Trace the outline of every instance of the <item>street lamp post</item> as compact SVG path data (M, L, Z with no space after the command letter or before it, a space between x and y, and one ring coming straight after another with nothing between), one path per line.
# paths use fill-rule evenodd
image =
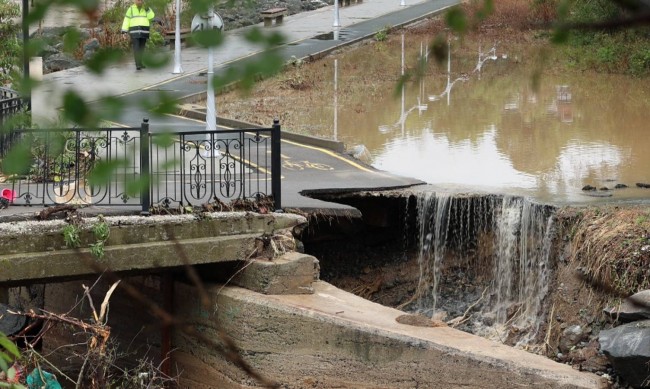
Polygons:
M215 156L219 155L216 145L217 134L216 115L216 108L215 95L213 83L214 75L214 47L208 46L207 91L206 124L207 137L206 141L212 151L209 153ZM219 33L223 30L224 25L223 20L219 14L214 11L213 7L210 7L207 15L202 15L198 14L194 16L191 27L191 31L207 30ZM212 141L210 145L210 137L213 136Z
M29 23L28 25L29 7L28 0L22 0L22 24L23 46L23 75L25 81L29 80L30 76L29 61L28 51L29 33ZM26 102L28 110L31 111L31 90L30 90L26 99Z
M334 18L333 27L339 27L341 26L339 16L339 0L335 0L334 3Z
M175 45L174 50L175 48L174 59L174 67L173 74L179 74L183 72L181 61L181 51L180 28L180 22L181 4L181 0L176 0L176 6L175 29Z

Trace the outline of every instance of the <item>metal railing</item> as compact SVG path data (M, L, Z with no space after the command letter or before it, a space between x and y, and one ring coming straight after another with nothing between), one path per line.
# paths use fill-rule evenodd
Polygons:
M17 92L7 88L0 87L0 129L4 129L4 125L10 117L22 111L25 105L24 101ZM13 131L5 131L0 132L0 157L4 156L13 143L14 135Z
M28 145L32 165L25 174L9 176L7 181L0 185L2 196L14 205L34 205L47 206L61 204L128 206L140 205L143 213L149 212L152 206L167 208L202 205L220 200L272 198L276 210L281 209L280 159L280 126L277 119L271 128L230 130L214 132L203 131L162 133L150 133L146 118L140 128L106 128L98 130L70 129L28 130L15 130L21 145Z

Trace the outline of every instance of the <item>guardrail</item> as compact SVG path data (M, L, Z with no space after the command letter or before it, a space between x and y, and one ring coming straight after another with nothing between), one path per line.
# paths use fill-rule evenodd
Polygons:
M275 210L281 209L280 158L280 126L277 119L271 128L239 129L213 132L203 131L160 133L150 133L146 118L140 128L106 128L98 130L72 129L14 130L20 144L30 146L31 166L26 174L10 176L0 187L3 198L14 205L35 205L46 206L64 204L126 206L140 205L143 213L148 213L152 206L170 209L175 207L198 206L224 200L272 198ZM91 172L95 173L96 180L90 180Z
M0 86L0 128L2 128L8 119L10 117L22 111L25 104L23 100L16 91L6 88ZM14 135L13 132L2 131L0 134L0 157L4 156L7 151L12 145Z

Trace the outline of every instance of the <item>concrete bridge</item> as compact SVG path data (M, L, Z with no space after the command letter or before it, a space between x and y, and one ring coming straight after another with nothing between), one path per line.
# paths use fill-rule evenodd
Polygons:
M82 285L94 285L92 293L98 302L110 283L110 277L99 283L97 272L108 268L183 322L195 326L208 338L218 339L222 330L234 339L246 361L263 376L288 388L319 387L411 388L464 387L605 388L601 377L576 371L566 365L447 327L417 326L399 323L396 319L405 312L379 305L338 289L318 279L318 259L300 252L300 243L293 238L292 230L305 228L306 218L291 214L207 213L199 215L158 216L115 216L79 220L80 249L69 249L64 242L63 229L68 223L64 221L1 223L0 228L0 282L10 303L20 304L18 286L44 282L42 307L49 312L67 312L80 318L89 317L89 310L77 304L84 292ZM227 361L219 351L180 331L161 328L159 318L148 314L129 293L116 292L111 299L108 324L112 335L121 345L141 345L158 361L166 360L169 374L178 375L182 388L238 388L256 386L250 377ZM59 331L45 337L44 350L53 360L69 366L71 355L62 352L63 346L78 343L77 334ZM87 247L97 239L91 230L99 222L105 223L111 228L102 259L92 258ZM198 285L190 281L183 269L188 266L196 270L203 282Z

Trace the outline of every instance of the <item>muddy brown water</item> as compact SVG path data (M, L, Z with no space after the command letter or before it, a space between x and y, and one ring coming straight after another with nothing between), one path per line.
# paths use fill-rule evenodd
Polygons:
M481 191L525 195L543 202L566 203L625 200L638 201L650 200L650 189L637 188L636 183L650 183L649 80L615 75L591 74L543 74L538 88L531 87L534 69L526 66L514 55L495 46L493 51L486 50L479 58L480 43L474 42L476 49L475 61L459 63L452 47L450 60L424 76L420 83L407 83L403 94L393 92L395 83L381 93L369 93L367 89L345 87L354 80L342 70L368 59L367 51L323 60L331 62L332 78L324 88L331 90L331 100L323 102L321 108L302 118L305 126L322 136L343 141L349 146L364 145L370 153L372 166L396 174L417 178L448 191ZM393 52L394 62L386 64L387 72L394 72L396 80L401 74L400 49ZM407 37L405 44L407 52L422 45L421 36L411 40ZM412 69L414 60L407 55L406 62ZM587 184L597 189L592 191L582 190ZM359 107L363 107L361 121Z

